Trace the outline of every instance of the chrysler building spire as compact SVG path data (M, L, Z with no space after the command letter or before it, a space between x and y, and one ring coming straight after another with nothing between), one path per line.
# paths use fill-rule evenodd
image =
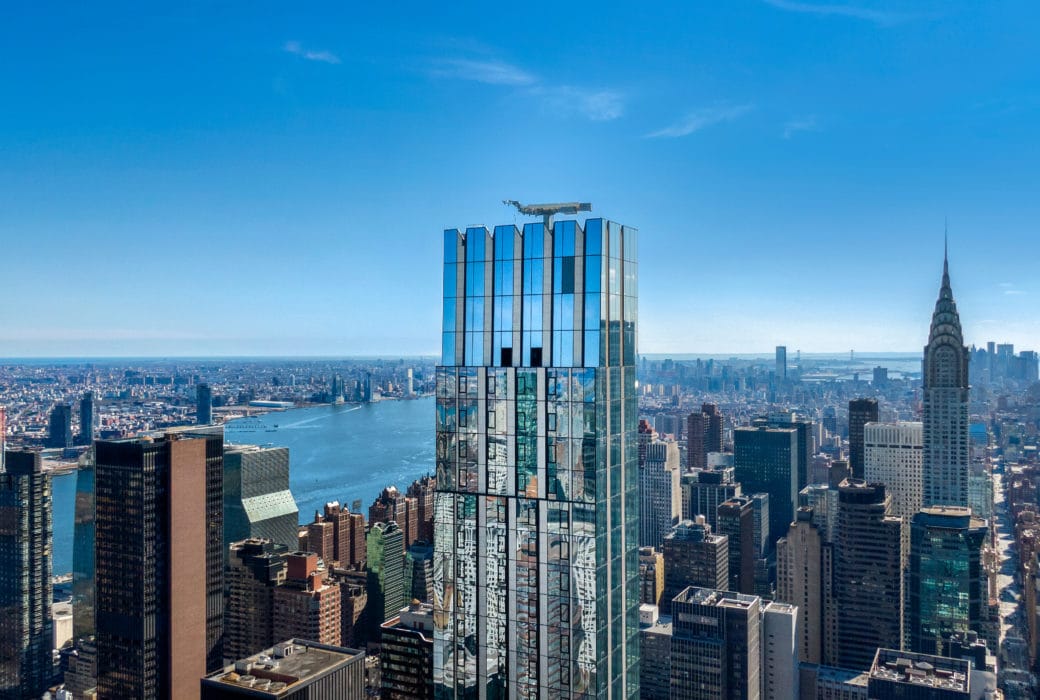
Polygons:
M969 351L964 345L962 329L950 282L947 250L945 244L942 280L931 323L928 344L924 347L923 464L923 494L925 506L938 505L968 506L969 446L968 399L969 395L968 374Z

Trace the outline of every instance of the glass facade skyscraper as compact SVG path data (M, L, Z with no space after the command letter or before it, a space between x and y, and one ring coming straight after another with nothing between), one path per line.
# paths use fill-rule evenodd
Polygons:
M639 577L638 537L637 400L635 389L636 317L636 230L600 218L527 224L445 231L443 340L441 365L437 369L437 488L434 511L435 535L435 689L438 698L636 698L638 694Z
M910 526L910 551L907 579L905 622L909 649L919 653L940 654L953 633L983 632L987 616L988 588L982 550L988 539L988 523L967 508L953 507L926 507L913 516ZM999 640L988 640L995 646Z
M53 537L51 476L42 470L42 461L39 452L15 451L6 454L6 467L0 470L0 699L39 697L45 692L53 677L52 575L52 543Z

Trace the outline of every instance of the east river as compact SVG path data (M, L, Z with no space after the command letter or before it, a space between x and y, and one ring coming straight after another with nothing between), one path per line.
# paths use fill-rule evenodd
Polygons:
M233 420L225 425L225 442L289 447L290 454L290 487L298 505L302 522L311 522L315 510L321 510L326 502L336 500L349 506L358 498L362 501L364 512L382 489L391 484L403 490L414 480L434 470L434 403L432 397L413 400L397 400L358 405L321 406L269 413L262 416ZM76 474L56 476L53 483L54 515L54 574L72 572L72 546Z

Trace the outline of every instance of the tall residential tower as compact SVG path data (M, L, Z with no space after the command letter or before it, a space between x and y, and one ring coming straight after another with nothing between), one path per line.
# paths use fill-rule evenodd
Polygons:
M601 219L551 221L551 214L535 224L445 231L443 339L441 365L437 370L437 491L435 497L434 681L438 698L637 698L639 674L639 601L636 352L636 230Z

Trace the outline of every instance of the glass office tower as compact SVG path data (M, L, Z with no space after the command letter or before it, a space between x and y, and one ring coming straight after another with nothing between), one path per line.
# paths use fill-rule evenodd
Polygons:
M636 315L636 230L600 219L528 223L521 230L512 225L445 231L444 326L441 366L437 369L437 491L435 497L435 687L438 698L638 698L638 546L637 398L635 391Z

